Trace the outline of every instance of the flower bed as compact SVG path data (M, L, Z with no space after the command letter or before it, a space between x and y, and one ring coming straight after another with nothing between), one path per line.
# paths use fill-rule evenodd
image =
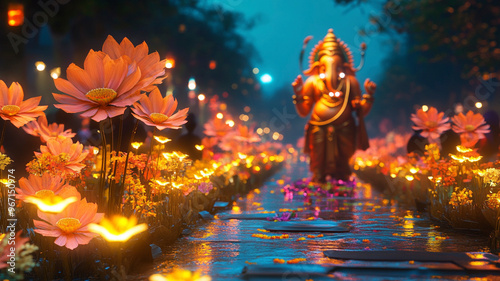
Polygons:
M194 225L201 211L212 211L216 200L231 202L236 196L257 187L280 168L288 154L279 144L262 142L253 129L226 119L230 115L220 112L205 127L206 138L194 147L204 156L201 160L192 161L186 154L168 148L169 139L159 135L159 131L178 128L186 122L187 108L177 111L177 101L170 95L163 97L156 86L165 78L165 61L160 60L158 53L150 53L145 42L135 47L126 37L120 44L110 36L105 42L101 51L90 51L85 60L83 69L72 63L67 70L67 80L60 78L54 80L57 89L65 94L53 94L58 103L54 106L70 113L75 113L99 123L100 144L86 146L72 139L76 134L58 123L49 124L43 112L48 106L39 106L40 97L24 100L22 88L17 82L8 87L0 79L0 116L5 120L3 128L11 124L40 139L43 143L26 166L27 176L17 180L10 166L9 151L0 155L0 178L7 188L2 189L0 204L0 223L8 232L1 237L2 260L11 262L1 274L5 278L38 278L48 280L63 278L69 280L76 278L124 279L131 270L152 262L152 244L162 247L176 240L185 228ZM136 140L135 136L139 121L153 128L151 136L145 140ZM131 111L136 120L133 130L123 130L124 111ZM124 146L120 143L127 137L131 142ZM114 122L119 130L112 130ZM29 238L22 238L20 230ZM11 249L11 240L17 245Z
M492 248L495 252L499 249L500 191L500 161L484 162L474 146L489 130L489 126L485 124L481 115L470 112L465 115L461 113L451 119L454 123L453 130L460 135L461 145L457 146L455 151L447 155L440 155L440 143L436 142L443 131L431 126L446 126L447 118L443 118L443 114L438 114L436 110L431 108L428 114L421 110L411 119L422 126L417 129L423 129L421 135L427 138L428 143L425 147L424 155L410 153L404 157L400 155L396 157L381 153L369 154L359 153L353 162L354 169L359 178L382 187L383 192L402 202L421 210L427 210L431 218L456 229L474 229L485 230L492 233ZM440 132L436 134L424 134L428 132ZM425 120L420 123L417 118Z

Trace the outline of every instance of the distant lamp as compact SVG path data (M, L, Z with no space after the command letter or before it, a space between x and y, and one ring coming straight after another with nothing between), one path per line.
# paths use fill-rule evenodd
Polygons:
M204 94L199 94L198 97L199 101L204 101L205 99L206 98Z
M262 83L267 83L265 84L272 82L272 76L268 74L263 74L265 75L262 75L260 79Z
M190 90L195 90L196 88L196 82L194 78L190 78L188 84L189 91Z
M59 67L52 69L50 72L51 77L54 79L58 79L61 73L61 68Z
M35 64L36 69L39 71L44 71L46 67L45 63L41 61L37 61Z
M215 60L211 60L209 63L209 69L214 70L216 68L217 64Z
M171 69L175 67L175 60L172 58L167 58L165 61L165 66L167 69Z
M480 109L481 107L482 109L483 105L482 103L478 101L478 102L475 103L476 108Z
M429 110L429 107L426 105L422 105L422 109L425 113L426 112Z
M223 113L220 112L216 114L216 118L219 119L223 119L224 116Z
M11 26L19 26L23 25L24 21L24 5L20 4L9 4L8 7L8 25Z

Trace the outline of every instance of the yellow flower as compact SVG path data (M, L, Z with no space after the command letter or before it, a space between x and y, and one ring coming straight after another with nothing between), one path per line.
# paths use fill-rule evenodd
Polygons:
M147 230L147 224L144 223L137 225L137 219L134 217L128 218L121 216L114 216L110 220L104 217L99 224L89 224L89 230L95 233L99 234L106 240L112 242L124 242L129 240L133 236Z

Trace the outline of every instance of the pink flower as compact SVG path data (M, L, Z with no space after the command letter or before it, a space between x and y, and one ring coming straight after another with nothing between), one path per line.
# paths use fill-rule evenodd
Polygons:
M23 128L28 134L35 136L40 137L43 143L46 143L49 138L55 138L59 136L70 138L74 137L77 133L73 133L71 129L64 130L64 124L53 123L49 125L45 114L44 114L39 117L37 121L33 121L25 125Z
M450 129L450 124L448 123L449 117L443 118L444 112L438 113L437 109L431 106L427 112L425 112L421 109L418 110L416 115L414 114L411 115L411 120L414 122L415 126L411 127L415 130L421 130L423 131L419 134L423 137L429 139L429 142L434 142L439 139L440 135L444 132Z
M38 217L44 221L36 220L33 221L36 228L35 232L47 237L56 237L55 244L66 247L71 250L75 249L80 245L88 244L94 237L99 235L88 230L88 225L91 223L99 223L105 214L101 213L97 213L97 204L93 203L87 203L86 199L83 199L71 204L58 214L49 214L38 211Z
M132 110L133 111L132 115L149 126L155 126L159 131L167 128L174 129L180 129L180 126L186 123L188 108L183 109L174 114L173 114L177 107L178 102L174 99L172 95L167 95L164 99L157 87L150 93L149 97L144 94L138 103L134 103Z
M0 80L0 117L4 120L9 121L18 128L36 119L36 117L43 115L43 112L48 106L39 106L39 103L42 97L35 97L23 101L24 95L23 89L19 83L13 82L8 89L4 81Z
M16 188L16 198L22 200L27 196L32 196L43 197L57 195L62 192L66 189L75 187L68 184L65 184L64 179L58 176L51 175L48 173L46 173L41 176L33 175L34 174L29 175L28 179L24 178L24 177L19 180L19 188Z
M459 134L461 139L462 146L471 147L477 143L479 139L485 138L485 134L490 132L489 127L486 123L483 117L480 113L475 114L471 111L468 111L466 115L460 113L452 118L452 122L455 124L452 127L453 131Z

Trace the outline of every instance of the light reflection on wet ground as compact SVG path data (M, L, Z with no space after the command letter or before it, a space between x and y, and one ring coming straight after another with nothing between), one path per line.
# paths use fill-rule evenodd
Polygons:
M267 240L251 236L254 234L274 235L257 231L267 222L263 220L215 220L203 224L188 236L183 237L165 251L154 271L159 272L176 267L200 271L211 276L213 280L237 280L247 262L261 265L272 264L275 258L288 260L296 258L307 258L306 263L317 264L343 263L343 261L326 258L322 252L327 250L407 250L439 252L456 251L489 252L487 234L472 232L458 232L438 226L430 221L426 215L407 210L379 197L366 197L373 193L368 185L356 190L358 200L337 200L321 198L310 198L305 200L304 196L298 196L286 202L276 181L270 180L260 189L260 193L252 192L236 203L242 213L251 212L276 211L283 208L305 210L297 212L298 217L305 219L315 216L325 220L333 220L347 223L350 227L350 232L325 234L319 238L307 238L308 234L315 235L319 233L289 233L290 239ZM349 280L366 280L366 276L353 274L336 273L332 279ZM294 180L298 174L305 175L305 168L293 171L285 170L273 179L287 178L293 175ZM401 277L372 277L376 280L400 280ZM458 277L449 276L450 281ZM306 240L296 240L305 236ZM460 280L468 280L467 276Z

